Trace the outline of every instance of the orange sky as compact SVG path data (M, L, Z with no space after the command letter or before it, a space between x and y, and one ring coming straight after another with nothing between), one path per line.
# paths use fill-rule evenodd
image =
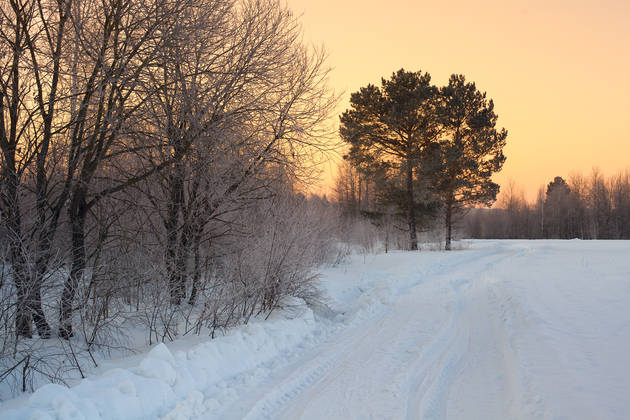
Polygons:
M445 84L452 73L461 73L494 99L500 125L509 130L504 170L494 178L502 185L512 178L524 188L528 198L533 199L538 188L558 175L567 176L573 171L590 172L593 166L598 166L606 176L630 167L630 0L514 1L486 0L415 1L407 0L286 0L295 13L302 14L306 41L326 45L332 70L330 83L337 91L345 91L339 112L347 108L350 93L369 83L379 84L381 78L400 68L428 71L437 85Z

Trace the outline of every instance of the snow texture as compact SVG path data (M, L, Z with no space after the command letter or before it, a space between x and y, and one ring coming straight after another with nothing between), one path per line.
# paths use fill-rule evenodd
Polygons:
M630 241L474 241L469 249L452 252L395 253L352 257L350 262L322 271L322 284L327 296L326 304L310 309L302 305L231 331L228 335L196 344L181 342L155 345L135 367L118 368L84 380L72 388L56 385L44 385L29 397L13 401L0 408L1 419L277 419L625 419L630 418L630 366L627 362L630 346Z

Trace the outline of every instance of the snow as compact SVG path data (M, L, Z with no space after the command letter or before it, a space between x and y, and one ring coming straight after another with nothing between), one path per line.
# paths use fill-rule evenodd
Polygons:
M213 340L183 340L154 346L133 365L120 361L119 366L84 380L75 386L45 385L27 398L6 402L0 409L0 419L296 419L384 419L630 419L630 366L627 362L630 345L630 241L472 241L466 249L452 252L399 252L375 255L353 255L348 262L322 270L322 286L326 296L325 304L310 308L301 305L233 330Z

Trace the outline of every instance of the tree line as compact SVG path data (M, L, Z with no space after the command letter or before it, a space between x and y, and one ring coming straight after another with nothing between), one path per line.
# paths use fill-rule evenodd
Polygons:
M277 0L7 0L0 3L0 334L0 379L19 378L24 389L31 371L42 373L48 357L32 349L34 332L41 338L62 337L74 349L88 350L113 343L112 334L131 319L146 326L150 342L205 328L215 331L278 307L285 296L313 297L313 266L330 258L333 253L331 203L298 195L299 188L313 176L313 163L324 158L330 146L330 128L325 124L338 99L328 86L324 50L303 45L299 20ZM77 357L70 364L80 369Z
M432 84L430 75L421 71L411 72L400 69L389 79L382 79L380 87L370 84L351 95L351 108L344 112L340 119L340 135L349 147L337 181L337 197L349 216L361 215L384 229L386 248L390 237L404 231L409 236L405 249L418 250L418 230L431 228L433 219L440 217L445 230L445 249L451 249L452 228L455 221L468 207L476 205L491 205L496 199L500 186L491 180L493 174L500 171L505 161L503 150L507 137L507 130L497 128L497 115L494 110L494 103L471 82L467 82L463 75L452 75L447 85L439 88Z
M514 182L509 183L504 190L496 208L490 209L473 209L463 224L465 235L472 238L551 239L630 239L630 172L626 171L607 177L595 168L590 175L574 174L566 180L558 175L544 187L540 189L534 202L527 202L522 191Z

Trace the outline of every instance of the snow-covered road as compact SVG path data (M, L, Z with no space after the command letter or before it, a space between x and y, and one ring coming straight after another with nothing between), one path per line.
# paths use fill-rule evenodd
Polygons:
M104 374L93 376L70 389L55 385L45 386L28 398L8 403L13 409L0 412L0 418L85 419L450 419L593 419L620 420L630 418L630 241L474 241L459 251L354 255L349 261L322 272L322 287L327 297L326 305L312 310L306 308L274 314L270 320L253 322L214 340L188 339L154 347L136 366L124 364Z
M382 256L371 261L374 272L365 277L376 277L374 288L384 304L382 311L339 332L250 390L242 390L245 396L224 411L225 418L346 419L626 419L630 414L630 370L627 360L630 349L630 275L628 245L620 242L514 242L477 243L473 249L446 254L427 253L421 256L405 253Z

